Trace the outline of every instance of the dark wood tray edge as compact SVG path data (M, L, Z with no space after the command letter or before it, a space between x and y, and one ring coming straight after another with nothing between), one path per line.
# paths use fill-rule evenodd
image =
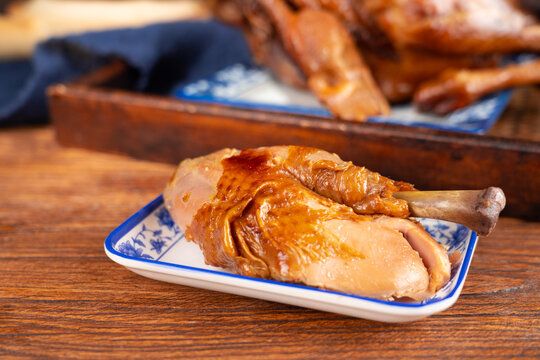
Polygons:
M200 155L225 147L243 148L266 145L293 144L320 147L337 153L344 158L378 171L390 177L412 182L422 189L470 189L491 186L501 186L509 199L505 215L537 219L540 215L540 145L536 142L383 124L355 123L316 117L264 111L256 111L219 105L184 101L168 97L135 93L111 88L130 82L129 70L123 63L116 62L71 83L52 86L48 90L49 105L58 140L63 145L124 154L148 160L175 163L186 157Z

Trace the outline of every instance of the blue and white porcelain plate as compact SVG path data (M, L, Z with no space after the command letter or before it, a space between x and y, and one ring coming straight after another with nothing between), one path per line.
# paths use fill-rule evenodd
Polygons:
M297 89L287 85L274 78L269 71L255 66L238 63L219 71L207 78L196 81L173 91L176 97L187 100L221 104L257 110L278 111L287 113L300 114L331 118L331 114L310 91ZM501 115L511 97L511 91L507 90L490 95L465 108L453 112L445 116L438 116L433 114L417 112L411 104L397 105L392 107L390 116L369 117L368 122L432 128L437 129L482 134L486 133ZM517 61L523 61L520 57Z
M417 320L447 309L454 304L461 292L477 241L477 234L462 225L431 219L419 219L434 238L448 248L449 253L460 251L460 257L453 267L451 279L435 296L421 303L404 303L379 300L305 286L237 275L223 269L205 265L202 253L196 244L186 241L183 233L175 224L163 204L163 198L160 196L154 200L123 223L108 236L104 245L106 254L114 261L139 274L156 280L240 295L373 320L387 322L403 322Z

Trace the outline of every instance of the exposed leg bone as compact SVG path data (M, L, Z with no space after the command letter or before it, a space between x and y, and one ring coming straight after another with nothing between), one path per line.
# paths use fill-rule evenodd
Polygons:
M440 219L455 222L466 226L482 235L488 235L494 228L500 213L503 209L506 203L505 197L503 191L499 188L492 187L482 190L460 191L429 191L397 192L393 194L393 197L407 201L412 216Z

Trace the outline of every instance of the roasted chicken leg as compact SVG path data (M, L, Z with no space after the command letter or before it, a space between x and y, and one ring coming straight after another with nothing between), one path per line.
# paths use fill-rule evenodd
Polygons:
M297 283L381 299L409 299L422 300L430 297L447 282L450 276L450 263L445 250L418 224L406 219L408 215L406 203L392 197L393 192L413 190L412 185L394 181L341 160L337 156L320 150L292 146L263 148L242 151L226 149L207 156L183 161L164 192L165 202L174 220L186 232L186 237L200 246L208 264L225 268L241 274Z
M402 102L412 99L419 109L443 114L469 104L480 96L505 87L539 82L535 76L513 75L527 73L528 65L498 67L502 55L515 52L540 52L540 25L535 15L515 0L328 0L217 0L215 8L217 16L228 22L242 25L258 62L270 67L281 78L290 84L308 87L336 116L346 120L363 121L368 116L388 113L388 102ZM472 71L481 68L490 68L485 72ZM236 11L227 11L233 4ZM503 80L510 74L511 81Z
M421 110L444 114L467 105L490 93L513 86L540 83L540 60L535 60L516 65L512 65L502 68L498 68L471 70L447 70L432 80L423 83L415 93L414 101Z
M222 19L242 27L257 61L269 67L287 83L295 85L305 85L335 114L345 120L355 120L364 119L369 116L389 113L389 104L379 89L347 29L333 13L308 7L293 11L284 0L267 0L249 1L236 0L228 2L218 2L215 9L216 14ZM245 16L241 21L229 14L231 5ZM275 45L276 40L286 50L285 54L280 47ZM302 76L298 76L296 69L300 70L305 80L301 81ZM291 58L296 66L291 66ZM268 44L274 44L272 49Z
M389 105L377 86L348 32L336 16L329 12L305 8L293 13L283 0L260 0L259 2L269 15L275 25L281 40L285 48L302 70L307 79L307 85L324 104L340 117L347 120L363 119L369 116L389 113Z

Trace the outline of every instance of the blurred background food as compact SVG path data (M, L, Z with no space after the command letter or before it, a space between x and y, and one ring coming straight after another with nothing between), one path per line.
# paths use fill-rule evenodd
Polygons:
M512 86L540 82L540 61L522 66L499 69L508 54L540 52L540 26L535 13L538 9L538 2L520 3L516 0L416 0L412 1L394 0L258 0L218 0L213 3L214 13L221 19L242 29L258 62L272 69L281 79L292 84L309 88L336 116L347 120L362 121L371 116L389 114L389 104L412 100L420 110L445 114L468 105L486 94Z
M539 1L515 0L361 0L50 0L4 1L0 1L0 74L4 83L0 91L0 123L27 122L29 115L16 112L29 104L29 99L40 98L31 105L43 116L45 87L54 83L69 81L114 59L122 59L140 75L135 90L176 96L174 90L235 63L257 64L269 69L282 82L304 90L308 96L315 95L332 114L327 115L351 121L363 121L375 115L404 115L389 106L406 104L412 114L431 118L435 122L444 120L447 114L471 104L485 95L514 86L540 82L540 60L528 61L526 65L508 66L508 58L518 54L540 52ZM202 20L196 31L165 26L172 24L183 24L183 20ZM146 29L139 34L117 33L98 33L126 29ZM59 63L61 55L65 70L51 69L50 65ZM38 43L43 45L44 55L35 49ZM252 54L246 59L246 42ZM92 36L79 38L72 34L88 34ZM161 30L147 25L163 25Z

